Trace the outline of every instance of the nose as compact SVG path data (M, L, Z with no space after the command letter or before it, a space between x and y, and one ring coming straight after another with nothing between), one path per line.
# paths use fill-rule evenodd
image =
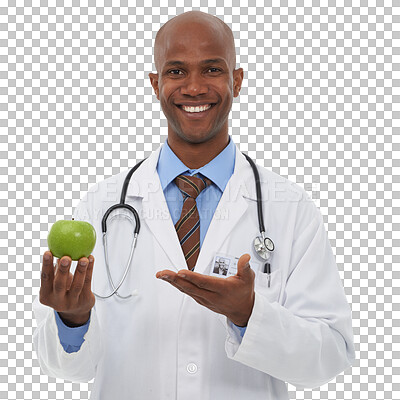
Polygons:
M208 87L204 78L199 74L192 73L191 75L186 78L181 88L181 93L184 94L192 96L197 96L201 94L205 94L208 93Z

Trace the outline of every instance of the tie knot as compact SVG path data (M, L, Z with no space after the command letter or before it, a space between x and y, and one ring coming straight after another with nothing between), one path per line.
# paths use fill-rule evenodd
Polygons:
M188 196L194 199L196 199L201 192L203 190L212 183L208 178L204 177L200 177L184 175L180 175L175 178L175 182L184 197Z

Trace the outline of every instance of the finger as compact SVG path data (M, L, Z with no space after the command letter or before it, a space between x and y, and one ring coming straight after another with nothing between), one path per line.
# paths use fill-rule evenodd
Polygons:
M46 251L43 256L43 259L41 275L40 300L44 300L52 293L53 289L54 272L53 261L53 256L50 251Z
M82 291L85 293L87 292L91 292L91 284L93 271L95 258L93 257L95 256L91 255L89 257L89 265L88 265L85 277L84 286Z
M82 257L78 262L68 294L68 296L69 296L76 299L79 298L81 292L84 286L87 269L89 263L87 258L86 257Z
M168 270L161 270L163 271L159 271L156 273L156 277L158 278L162 278L161 277L166 275L171 276L175 275L176 273L174 271Z
M237 268L237 276L246 279L246 278L250 278L251 274L251 268L249 262L249 261L251 257L250 255L246 253L241 256L238 261Z
M68 256L64 256L59 261L56 269L54 281L53 285L54 295L59 299L65 295L67 288L68 277L71 264L71 258Z
M70 271L68 276L67 283L67 290L69 290L71 286L73 279L73 275Z
M176 287L180 290L182 290L185 283L184 279L180 277L177 273L171 271L167 271L170 273L165 273L161 274L157 273L159 279L165 280L167 282ZM191 285L194 289L196 285L193 285L188 282L187 281L186 286Z
M182 278L186 281L191 283L201 289L219 293L223 292L225 290L226 284L225 280L219 278L201 274L192 271L184 270L179 270L178 273L178 277Z

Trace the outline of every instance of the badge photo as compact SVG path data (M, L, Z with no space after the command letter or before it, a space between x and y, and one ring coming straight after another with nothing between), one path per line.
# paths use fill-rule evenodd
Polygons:
M216 253L212 263L210 272L209 276L214 276L222 278L226 278L237 274L237 264L240 257L231 256L226 254L220 253ZM260 267L260 264L250 259L249 263L251 267L256 273Z

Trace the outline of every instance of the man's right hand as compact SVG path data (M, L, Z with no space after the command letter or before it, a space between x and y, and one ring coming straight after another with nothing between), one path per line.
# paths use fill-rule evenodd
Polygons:
M53 264L53 255L50 251L46 251L43 256L43 263L41 275L41 285L39 295L39 302L52 308L59 313L60 317L67 326L74 327L84 325L89 319L91 310L95 303L95 297L91 289L91 282L94 263L94 258L91 254L89 258L83 257L79 260L74 276L70 271L71 259L69 256L65 256L58 260L56 268Z

